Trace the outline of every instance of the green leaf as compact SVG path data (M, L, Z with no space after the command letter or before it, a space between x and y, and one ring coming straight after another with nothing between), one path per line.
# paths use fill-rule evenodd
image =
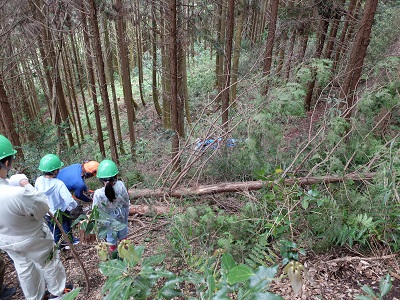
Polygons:
M309 205L309 204L308 200L304 199L303 199L301 203L301 204L303 208L303 209L307 209Z
M374 298L368 297L370 296L360 295L356 295L355 298L357 300L374 300Z
M380 289L380 296L383 297L390 291L392 287L392 283L391 278L389 274L388 273L385 277L380 280L380 285L379 283Z
M208 297L206 298L211 299L213 294L214 294L215 284L215 280L213 275L209 275L207 278L208 292Z
M367 294L373 297L376 297L376 295L372 288L366 285L362 286L361 290L362 290Z
M108 290L111 290L116 283L119 282L120 278L121 277L116 276L114 277L109 277L106 281L102 289L102 294L106 294Z
M262 293L256 293L254 299L259 300L283 300L285 299L281 296L270 292L266 292Z
M211 299L214 300L229 300L232 299L228 297L227 294L229 292L229 288L226 286L224 286L214 294Z
M228 272L237 265L233 258L231 254L229 253L224 253L222 256L221 262L222 268Z
M127 266L125 262L118 260L111 260L107 262L102 262L99 264L100 272L105 276L118 276L122 274L126 269Z
M159 293L165 298L167 299L171 299L175 297L182 296L183 294L180 290L175 288L167 287L164 286L160 291Z
M141 264L144 266L153 266L162 263L165 257L165 255L156 255L143 259L143 260Z
M107 295L104 299L106 300L111 299L109 300L116 299L121 299L121 294L123 294L128 285L129 286L130 286L131 280L129 279L128 278L129 282L127 282L127 278L124 279L116 282L115 283L111 289L109 289L109 293Z
M260 283L261 281L265 281L265 285L271 282L274 278L276 274L278 269L278 265L273 265L275 266L269 267L261 266L257 268L254 274L255 275L251 277L250 282L250 287L254 287Z
M239 282L242 282L247 280L254 275L255 275L254 271L249 267L243 264L236 267L232 268L228 274L227 279L228 284L233 285Z

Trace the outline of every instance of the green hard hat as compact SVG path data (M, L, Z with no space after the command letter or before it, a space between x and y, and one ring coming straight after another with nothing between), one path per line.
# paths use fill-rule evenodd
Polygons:
M46 154L40 161L39 166L39 170L45 172L51 172L55 170L59 169L65 164L63 163L62 163L58 156L53 154Z
M13 147L9 139L4 136L0 134L0 160L6 157L13 155L15 155L17 152Z
M109 178L113 177L119 173L119 171L116 164L113 161L109 160L104 160L99 164L96 177L100 179L105 178Z

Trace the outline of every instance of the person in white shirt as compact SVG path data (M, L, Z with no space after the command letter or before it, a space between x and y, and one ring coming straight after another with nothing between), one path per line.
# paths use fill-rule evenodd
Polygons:
M0 249L6 252L13 261L24 294L27 300L41 300L45 294L46 284L48 292L57 297L63 294L66 283L66 273L54 243L53 237L43 218L46 214L49 208L46 196L41 192L37 191L29 182L28 178L23 174L16 174L6 179L11 168L16 151L9 140L4 136L0 134Z
M72 195L64 183L60 180L56 178L60 168L64 165L56 154L46 154L40 161L39 166L39 170L43 172L43 175L37 178L35 182L35 189L42 192L47 196L49 206L49 210L60 222L65 232L70 237L70 241L75 244L79 243L79 239L73 237L72 232L70 211L76 207L77 207L77 202L73 199ZM48 214L45 216L48 225L54 236L54 242L62 248L69 249L65 240L61 242L62 232Z

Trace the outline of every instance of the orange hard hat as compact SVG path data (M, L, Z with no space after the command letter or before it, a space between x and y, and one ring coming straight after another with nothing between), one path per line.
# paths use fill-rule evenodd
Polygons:
M94 174L97 172L99 164L99 162L90 160L92 161L86 161L83 163L83 167L86 173L87 172Z

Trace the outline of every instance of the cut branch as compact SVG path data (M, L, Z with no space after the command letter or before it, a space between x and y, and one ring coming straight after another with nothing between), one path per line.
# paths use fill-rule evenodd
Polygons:
M369 180L373 179L375 173L365 173L361 174L357 173L353 173L343 176L329 176L315 177L291 178L283 180L267 181L232 182L215 184L213 185L202 185L195 187L186 188L182 187L171 190L166 188L150 189L144 189L140 190L134 189L130 189L128 192L132 200L143 197L155 197L159 198L166 197L174 197L178 198L195 195L199 196L218 193L239 192L243 191L258 190L264 187L270 187L274 185L281 184L290 185L297 184L301 186L322 183L329 183L342 182L347 180L360 181Z

